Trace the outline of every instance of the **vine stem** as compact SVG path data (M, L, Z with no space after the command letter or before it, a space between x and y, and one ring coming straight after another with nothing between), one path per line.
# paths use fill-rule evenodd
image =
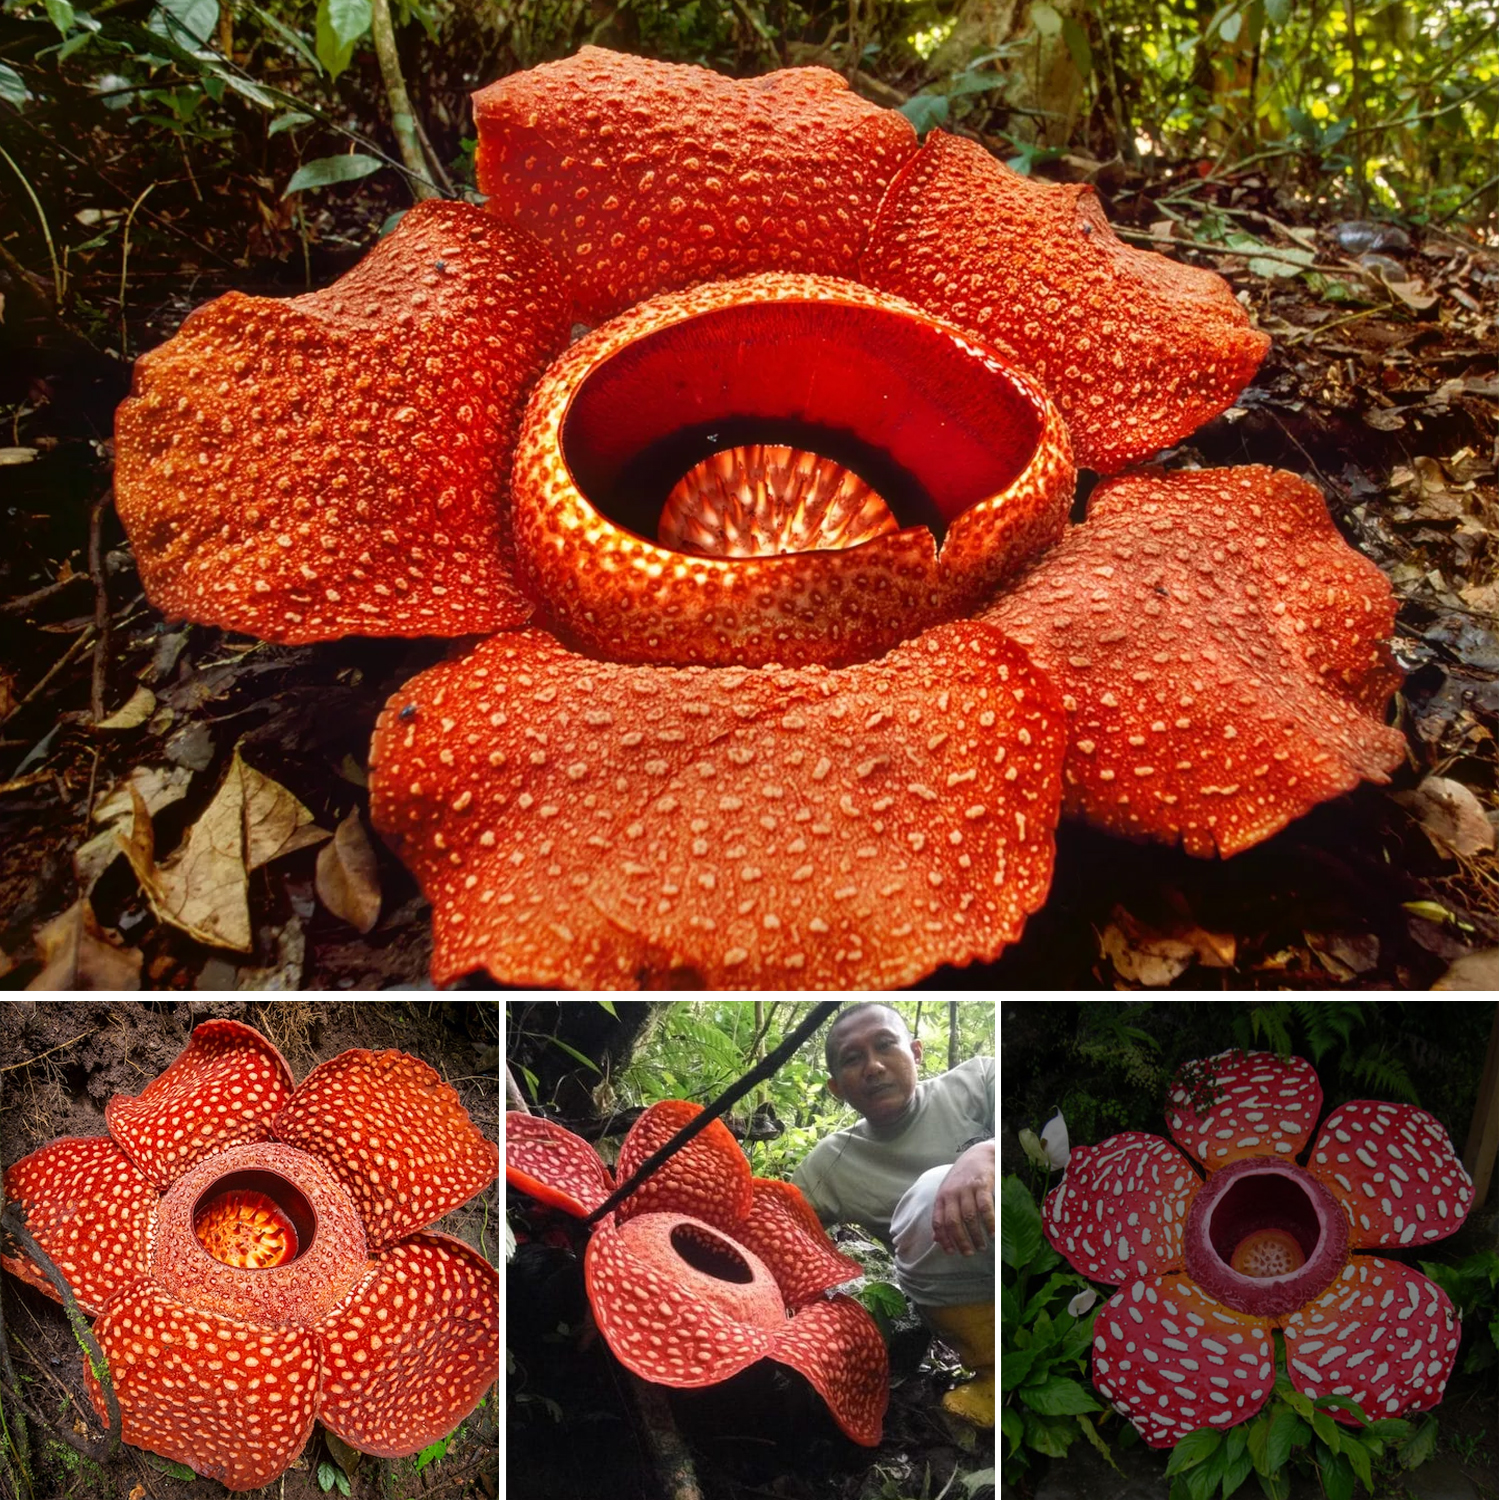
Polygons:
M391 111L393 129L402 159L411 177L414 196L419 200L440 196L427 177L429 168L417 131L416 117L408 93L397 50L389 0L371 0L371 28L373 41Z

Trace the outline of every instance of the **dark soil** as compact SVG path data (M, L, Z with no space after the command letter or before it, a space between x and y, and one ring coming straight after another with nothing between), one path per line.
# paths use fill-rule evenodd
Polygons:
M232 1017L256 1028L280 1049L299 1082L316 1065L352 1047L397 1048L427 1061L455 1090L482 1134L498 1139L498 1009L486 1002L430 1001L340 1003L211 1001L143 1002L117 1001L9 1002L0 1007L0 1158L6 1166L61 1135L106 1135L103 1108L113 1093L138 1094L185 1046L193 1026L212 1017ZM80 1354L60 1304L7 1274L0 1277L10 1354L31 1410L59 1427L96 1440L102 1432L84 1388ZM0 1496L7 1500L95 1497L99 1500L213 1500L231 1493L215 1479L182 1480L162 1471L155 1456L128 1446L101 1467L31 1422L33 1487L21 1488L14 1473L0 1470ZM353 1471L351 1493L355 1500L416 1500L428 1496L493 1500L498 1491L498 1434L493 1390L457 1431L444 1456L416 1471L414 1460L383 1460L342 1450ZM256 1494L281 1500L320 1500L319 1465L334 1460L327 1435L317 1426L304 1451L283 1477ZM437 1225L496 1261L497 1185L450 1214Z

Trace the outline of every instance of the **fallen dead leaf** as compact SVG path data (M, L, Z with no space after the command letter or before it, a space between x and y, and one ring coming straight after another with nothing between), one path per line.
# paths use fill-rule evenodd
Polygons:
M1329 933L1305 931L1304 936L1311 950L1320 963L1333 977L1342 981L1350 980L1375 968L1379 963L1380 944L1377 936L1370 933Z
M339 824L331 841L319 850L316 866L316 888L318 896L332 913L352 925L362 934L370 932L378 920L381 902L376 856L355 809Z
M1479 991L1494 994L1500 987L1500 949L1492 947L1463 955L1450 964L1447 970L1431 988L1435 991Z
M93 820L105 824L102 830L77 848L72 855L73 869L83 895L89 894L98 880L123 851L120 835L129 838L134 811L131 792L134 787L144 802L150 816L186 796L193 772L180 767L138 766L132 770L129 777L118 782L94 809Z
M86 897L82 897L70 908L35 932L35 942L44 966L42 971L28 986L28 990L139 990L143 954L137 949L127 949L111 940L100 926Z
M251 951L252 936L248 897L249 873L266 863L329 837L327 831L313 825L312 813L283 786L244 763L237 749L214 800L190 829L182 845L164 863L156 863L150 814L132 786L135 814L130 834L118 838L157 916L201 942L242 952Z
M1164 930L1156 929L1117 905L1111 913L1111 921L1100 936L1101 950L1123 980L1153 989L1169 985L1196 961L1214 969L1233 966L1236 946L1234 935L1213 933L1188 920Z
M1395 794L1394 799L1415 817L1439 854L1449 858L1470 858L1496 845L1496 830L1474 792L1462 783L1439 776L1429 776L1414 791Z
M94 726L100 731L117 731L137 728L151 716L156 707L155 694L142 684L136 688L131 697L121 708Z

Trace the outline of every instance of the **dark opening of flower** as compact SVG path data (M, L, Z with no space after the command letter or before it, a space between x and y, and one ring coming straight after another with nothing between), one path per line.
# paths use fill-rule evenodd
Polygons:
M268 1172L249 1171L230 1174L210 1187L193 1211L193 1229L199 1241L213 1258L224 1264L240 1268L255 1269L276 1266L293 1260L313 1241L315 1219L306 1198L289 1182Z

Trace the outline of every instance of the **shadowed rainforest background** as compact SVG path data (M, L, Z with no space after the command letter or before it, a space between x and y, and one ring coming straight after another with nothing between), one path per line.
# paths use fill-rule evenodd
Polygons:
M1281 465L1318 482L1345 537L1385 570L1401 600L1396 655L1409 676L1397 710L1413 751L1390 793L1367 787L1224 865L1064 827L1052 902L1002 963L966 982L1058 985L1269 984L1424 987L1495 938L1495 416L1496 6L1489 0L1032 0L97 0L0 0L0 877L0 978L25 985L45 967L35 932L79 902L144 955L143 984L236 983L212 953L157 925L122 859L91 882L74 868L111 788L148 766L187 787L156 820L162 850L202 813L238 748L330 827L365 808L368 737L385 692L446 653L444 643L353 641L296 649L164 621L147 603L110 499L113 419L136 356L172 335L191 309L230 289L280 297L326 285L352 266L418 197L473 194L472 90L590 43L745 76L808 63L838 70L859 93L913 121L972 137L1022 173L1095 185L1121 238L1219 271L1275 345L1239 404L1178 449L1176 462ZM431 945L425 906L409 874L380 847L372 855L381 924L362 942L313 901L311 848L258 873L252 970L338 988L424 982Z

